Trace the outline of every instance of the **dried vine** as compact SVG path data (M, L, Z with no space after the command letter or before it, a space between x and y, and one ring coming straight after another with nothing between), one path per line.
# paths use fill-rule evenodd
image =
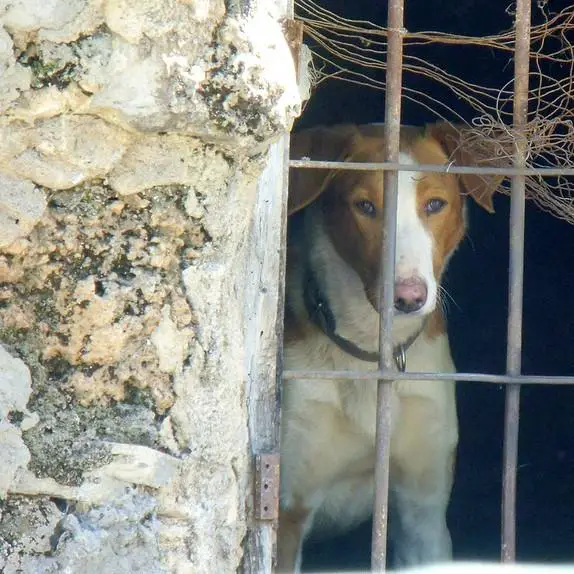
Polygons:
M527 177L527 197L555 216L574 225L574 62L574 5L552 15L546 13L547 2L542 1L537 4L545 15L544 22L531 28L530 104L525 135L528 142L528 168L560 167L571 172L555 177ZM404 32L405 51L403 65L405 73L421 75L450 91L453 96L469 105L473 116L464 132L471 146L495 153L490 159L498 166L510 167L514 138L512 130L512 82L499 86L480 85L465 80L431 61L408 53L411 48L435 44L450 46L472 46L513 56L515 34L510 30L495 35L477 37L434 32ZM327 80L336 79L384 90L384 82L379 79L381 70L386 70L387 29L368 21L347 19L324 8L312 0L297 0L297 18L302 21L313 52L313 77L316 85ZM415 89L404 82L404 97L426 108L440 119L457 123L464 122L460 114L432 93ZM558 78L548 72L548 68L561 69ZM508 181L499 188L505 193L508 189Z

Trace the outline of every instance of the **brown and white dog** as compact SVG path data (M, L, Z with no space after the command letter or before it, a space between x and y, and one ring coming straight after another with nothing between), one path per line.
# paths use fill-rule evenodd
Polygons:
M382 234L383 172L293 169L290 182L284 360L286 369L374 370L378 343L379 256ZM376 381L289 380L283 385L281 459L281 503L278 540L278 572L299 572L303 539L311 530L342 531L370 516L374 491ZM404 172L399 173L395 282L394 345L406 348L406 371L455 372L440 307L441 277L449 258L465 234L464 192L492 212L491 196L500 181L472 176L461 178L451 174ZM454 381L399 381L393 383L390 489L392 519L391 542L396 568L450 559L451 542L445 516L450 494L458 433ZM359 162L383 161L382 125L342 126L306 130L292 136L292 157ZM401 164L447 164L451 153L466 166L472 160L458 152L457 131L443 123L420 130L405 127L401 136Z

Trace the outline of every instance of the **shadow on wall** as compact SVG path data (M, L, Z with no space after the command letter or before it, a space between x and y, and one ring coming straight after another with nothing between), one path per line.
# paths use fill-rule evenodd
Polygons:
M519 561L574 562L574 416L574 386L524 386L522 391L518 486L517 531L518 557ZM489 215L469 201L469 235L453 258L445 284L454 301L449 302L448 321L452 352L458 371L497 373L505 372L508 271L508 197L500 196L495 201L496 215ZM498 560L499 554L504 391L500 385L461 382L458 387L460 437L456 477L449 515L455 558ZM574 332L574 307L569 300L574 288L574 228L528 204L526 219L526 251L523 333L523 374L574 375L574 355L571 350ZM511 27L512 21L500 0L408 0L404 19L408 30L436 30L483 36ZM317 89L296 129L320 124L381 122L384 116L384 96L383 92L331 80ZM321 543L308 542L303 556L306 571L369 568L371 525L366 523L344 537ZM486 77L500 85L512 78L512 61L481 53L472 60L472 79L467 71L469 58L457 49L434 54L435 61L442 57L449 70L481 83ZM385 4L358 0L350 6L341 0L322 0L319 4L347 17L369 20L383 25L385 21ZM435 120L431 112L408 101L403 101L403 123L421 125ZM567 1L548 1L548 9L556 11L569 5ZM447 102L470 120L472 116L456 101ZM410 76L405 76L404 82L414 81L417 88L429 89Z

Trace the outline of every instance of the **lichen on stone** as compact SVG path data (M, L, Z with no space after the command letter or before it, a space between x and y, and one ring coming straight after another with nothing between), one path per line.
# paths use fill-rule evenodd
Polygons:
M24 551L40 555L52 552L52 539L58 523L63 515L54 502L47 498L29 499L19 496L12 496L7 500L0 503L0 566L11 555Z
M121 498L91 509L75 508L59 501L45 498L33 499L14 497L0 507L0 570L6 574L31 573L82 572L86 574L141 572L148 574L165 574L166 570L160 563L159 525L155 515L155 502L151 496L131 491Z
M30 429L37 423L38 416L29 410L28 403L31 392L31 376L28 368L21 359L10 354L2 344L0 346L0 466L2 470L0 474L0 499L5 497L15 477L21 469L26 467L30 459L30 453L22 438L22 431Z
M255 218L259 179L269 145L288 131L300 108L293 62L278 19L269 3L255 3L248 12L234 11L226 0L47 0L11 0L0 12L0 339L10 356L30 368L31 387L25 403L11 396L0 445L11 457L10 471L5 472L7 456L0 460L8 502L0 507L0 570L10 573L61 572L234 572L240 565L247 522L246 495L250 472L245 385L251 357L246 279L253 254L249 244L260 223Z
M37 89L49 86L55 86L60 89L64 88L74 81L78 60L71 47L65 44L56 44L51 42L47 42L40 45L30 44L25 51L20 54L17 61L21 66L26 67L32 72L31 87Z
M126 399L130 387L149 390L158 413L167 410L173 402L170 377L161 367L151 339L168 307L175 327L185 341L193 338L193 313L186 301L180 278L181 253L190 257L203 247L206 236L201 224L190 219L182 208L188 190L177 186L153 190L121 199L103 184L94 184L71 191L50 194L48 211L35 228L25 249L17 255L6 255L14 281L7 281L2 290L2 298L0 339L4 333L18 347L18 340L33 332L42 351L40 359L48 379L54 380L81 404L108 404ZM26 349L20 344L19 351L26 355Z

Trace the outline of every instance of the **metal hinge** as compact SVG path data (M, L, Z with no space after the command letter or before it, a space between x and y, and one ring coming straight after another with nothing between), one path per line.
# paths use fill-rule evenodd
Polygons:
M255 515L256 519L274 521L278 519L279 503L279 454L273 453L255 455Z

